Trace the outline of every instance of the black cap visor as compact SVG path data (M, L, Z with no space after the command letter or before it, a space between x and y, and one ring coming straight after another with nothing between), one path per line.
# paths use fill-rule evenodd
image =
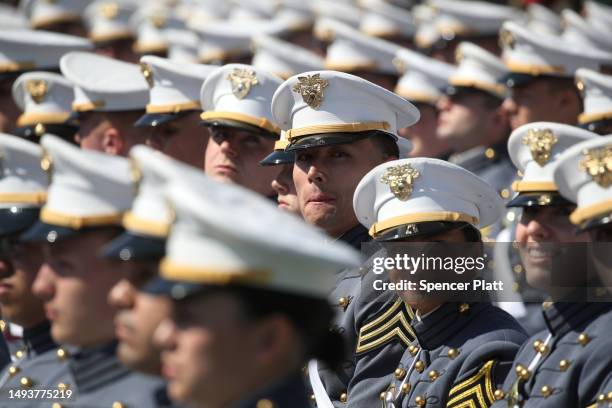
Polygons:
M526 192L524 193L520 193L505 205L508 207L529 207L542 206L540 207L549 206L574 206L574 204L564 198L557 192Z
M279 134L275 133L259 127L243 122L235 120L227 119L212 119L208 120L200 121L201 125L213 128L218 127L233 128L250 132L269 139L278 140L279 138Z
M103 247L100 252L102 257L116 259L125 261L134 260L152 260L161 259L165 254L165 239L152 236L148 236L126 231Z
M266 166L278 165L287 164L293 164L295 161L295 152L287 152L283 150L275 150L260 162L261 165Z
M392 134L380 131L364 131L362 132L353 132L333 133L315 134L302 137L291 142L285 151L288 152L293 152L305 149L334 145L348 144L351 143L368 138L374 134L379 134L397 140L397 137L393 136Z
M142 289L142 292L154 295L160 295L167 296L175 300L182 300L186 298L205 291L210 286L204 284L192 283L170 280L157 276L149 281Z
M162 124L170 121L175 120L195 111L194 110L185 111L176 113L146 113L137 120L134 124L135 127L155 127Z
M401 225L397 227L391 228L380 233L375 237L375 241L380 242L388 242L401 241L405 239L411 239L419 237L434 236L446 232L459 229L465 229L466 233L466 237L468 237L470 242L477 242L481 240L481 235L479 230L468 223L462 222L430 221L432 222L425 222Z
M49 224L38 220L33 226L23 233L20 239L27 242L44 242L53 243L57 241L72 237L83 231L83 229L75 229Z
M16 207L4 208L0 209L0 236L4 237L19 234L28 229L38 221L40 208L36 207L25 208L14 206Z

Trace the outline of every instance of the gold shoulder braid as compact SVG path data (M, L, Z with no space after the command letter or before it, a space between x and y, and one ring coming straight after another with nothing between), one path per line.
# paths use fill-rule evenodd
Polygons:
M364 353L396 340L400 342L407 348L416 337L410 325L410 323L414 316L412 309L399 298L377 317L363 325L359 330L356 354Z
M450 390L448 402L446 408L470 407L477 408L487 408L491 406L495 400L493 387L492 374L493 365L497 362L494 360L490 360L484 364L476 374L456 385Z

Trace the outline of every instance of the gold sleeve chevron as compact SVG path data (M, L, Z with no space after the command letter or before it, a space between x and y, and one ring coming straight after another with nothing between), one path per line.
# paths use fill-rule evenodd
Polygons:
M368 352L390 342L397 340L401 342L406 347L415 339L415 335L410 325L411 320L414 316L412 309L399 298L377 317L364 325L359 329L359 333L356 352L359 354Z
M446 406L448 408L488 408L495 402L492 378L492 369L496 361L490 360L484 364L482 368L473 376L454 386L449 393L449 400Z

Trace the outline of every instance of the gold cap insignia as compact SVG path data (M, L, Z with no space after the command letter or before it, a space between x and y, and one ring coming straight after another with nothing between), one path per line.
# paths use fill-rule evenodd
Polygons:
M404 73L407 69L407 67L404 61L396 57L394 58L393 58L392 62L396 70L400 73Z
M528 130L527 134L523 138L522 143L529 146L533 160L541 166L544 166L550 159L553 146L558 141L551 129L541 129L533 128Z
M47 94L49 89L47 81L42 80L30 80L25 82L25 86L26 90L34 101L38 104L42 102Z
M48 181L51 185L53 166L52 158L51 156L48 152L47 150L43 149L43 153L42 155L40 164L41 168L47 175Z
M499 44L500 48L514 49L515 43L515 39L513 35L510 31L504 29L500 31L499 38Z
M392 166L386 169L385 173L381 176L380 181L385 184L389 185L391 191L400 201L406 201L412 193L413 189L414 180L420 176L419 172L411 167L409 163L404 165Z
M464 57L464 55L462 51L458 47L455 52L455 62L458 63L462 61Z
M247 69L234 68L232 72L228 74L226 78L231 82L232 92L236 98L241 99L245 98L249 93L252 86L259 84L255 71Z
M160 14L156 14L158 15L154 15L150 16L150 21L151 23L154 27L159 29L165 27L167 21L165 16Z
M295 84L292 90L302 96L303 101L313 109L317 109L323 101L324 93L324 89L329 86L329 81L320 78L320 74L297 77L299 82Z
M129 158L130 172L130 177L134 190L135 195L137 195L142 177L142 173L138 164L133 158Z
M587 150L586 149L582 152L584 157L579 164L581 170L586 171L597 184L604 188L609 188L612 184L612 145L600 148Z
M112 20L116 18L119 12L119 7L117 3L111 2L106 2L108 3L104 3L99 6L99 12L102 17L108 20Z
M151 68L148 64L144 62L140 62L140 69L146 81L150 88L154 87L153 74Z
M585 85L583 80L579 78L576 78L575 83L576 87L578 90L582 98L583 97L584 99Z

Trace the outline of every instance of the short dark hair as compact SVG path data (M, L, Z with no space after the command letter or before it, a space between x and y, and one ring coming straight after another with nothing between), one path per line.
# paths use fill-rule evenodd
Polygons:
M371 131L368 138L375 147L379 149L385 159L391 157L395 157L399 158L399 149L397 143L392 136L384 132L380 131Z
M332 369L339 368L344 354L344 346L342 336L336 331L330 330L334 316L334 311L326 299L279 292L267 289L243 286L234 286L221 289L233 295L239 300L246 318L250 320L258 320L274 314L287 316L289 320L299 334L303 347L305 360L315 358L323 362Z

